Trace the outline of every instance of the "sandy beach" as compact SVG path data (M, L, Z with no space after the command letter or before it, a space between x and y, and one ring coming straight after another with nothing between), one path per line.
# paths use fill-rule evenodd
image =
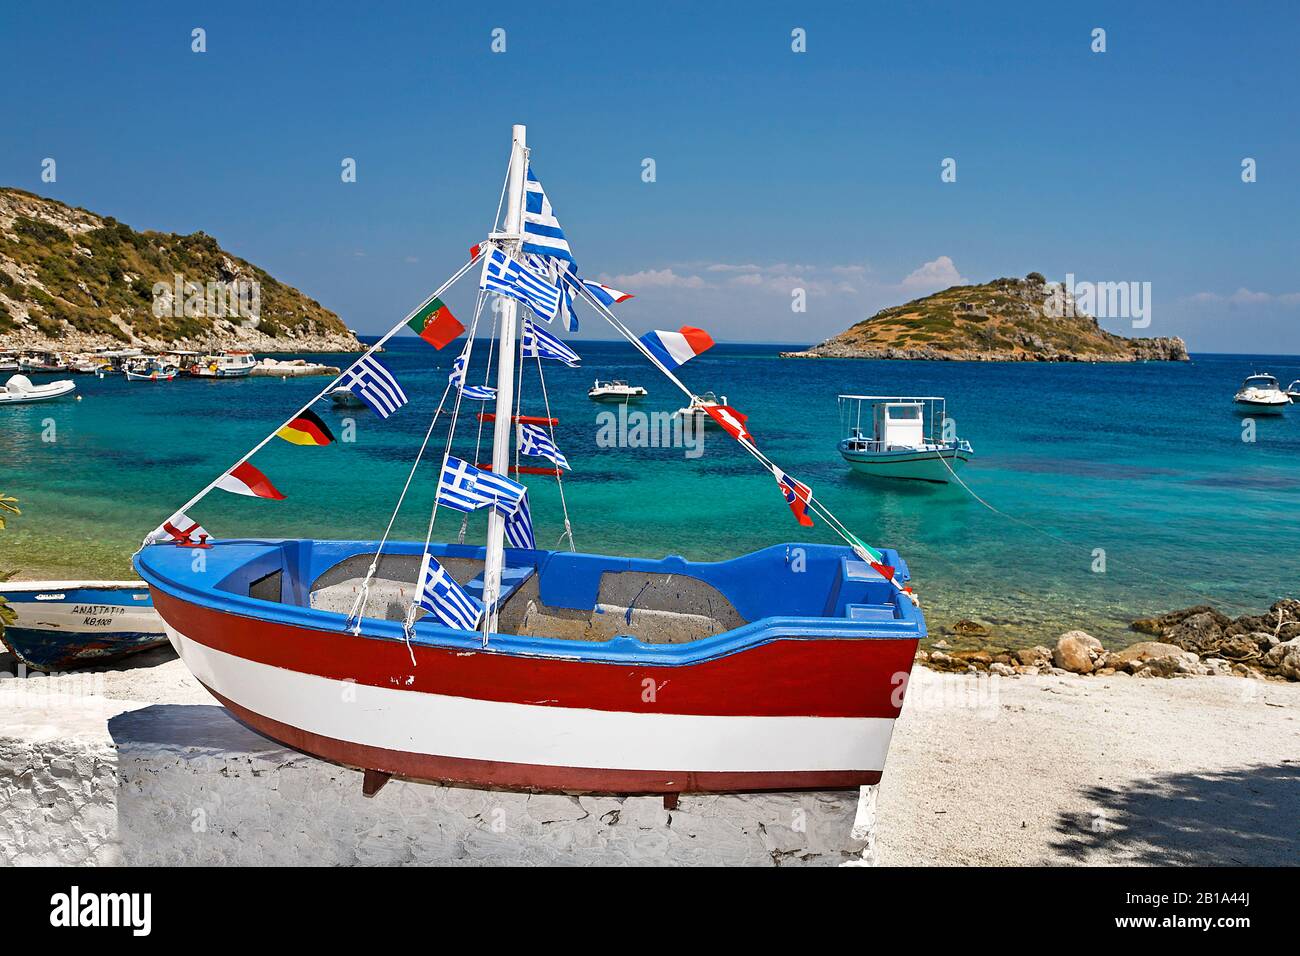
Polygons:
M939 673L917 666L895 735L879 797L878 851L883 865L1136 864L1283 865L1300 863L1300 684L1225 677L1146 679L1130 677L1031 676L1003 677ZM63 720L75 725L77 708L96 713L112 701L191 706L207 720L216 719L211 699L171 653L163 649L94 675L73 674L52 678L47 691L92 687L94 698L71 697L63 710L50 711L45 732L56 736ZM348 792L359 786L351 770L330 774ZM403 790L405 802L434 799L430 790ZM0 655L0 671L14 673L14 660ZM775 795L767 800L799 802L805 796Z

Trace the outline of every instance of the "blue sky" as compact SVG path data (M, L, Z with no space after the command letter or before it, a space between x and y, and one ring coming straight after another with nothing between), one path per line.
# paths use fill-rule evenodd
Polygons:
M1296 97L1300 7L1293 4L770 4L432 4L45 4L5 5L0 43L0 81L6 90L0 180L147 228L213 234L223 245L318 299L364 333L386 329L453 270L491 223L514 122L527 122L534 163L586 273L638 294L621 312L635 329L697 324L725 340L815 342L882 308L954 282L1039 271L1051 278L1152 283L1152 335L1181 334L1199 351L1300 352L1300 97ZM789 288L808 289L808 312L792 314ZM40 182L42 158L57 159L58 182ZM357 160L357 183L340 182L342 158ZM207 53L191 53L192 28L207 30ZM791 29L807 30L807 53L791 52ZM1257 160L1258 182L1241 182L1242 158ZM506 29L506 53L490 52L493 28ZM957 160L957 182L940 182L940 163ZM1094 27L1106 29L1106 53L1090 51ZM645 157L656 161L657 182L640 179ZM466 285L450 300L463 310L473 294ZM583 333L610 337L593 316ZM1127 319L1102 323L1131 333Z

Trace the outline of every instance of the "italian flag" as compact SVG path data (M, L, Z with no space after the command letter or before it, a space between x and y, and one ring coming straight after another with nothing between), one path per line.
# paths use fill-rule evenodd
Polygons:
M406 323L417 335L437 349L443 348L465 331L465 327L457 320L440 298L435 298Z
M275 500L282 500L285 496L276 489L265 475L250 463L244 462L233 469L217 483L216 487L231 493Z

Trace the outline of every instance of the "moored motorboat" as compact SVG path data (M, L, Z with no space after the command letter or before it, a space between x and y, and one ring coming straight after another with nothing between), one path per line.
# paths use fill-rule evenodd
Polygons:
M1300 378L1289 384L1285 390L1287 395L1291 400L1293 404L1300 404Z
M27 403L54 399L73 393L76 387L72 380L60 380L37 386L32 383L25 375L14 375L9 378L0 392L0 404Z
M452 276L315 397L178 509L150 535L134 559L180 656L199 681L246 724L294 748L365 771L363 791L371 795L392 775L475 786L588 793L664 793L841 788L878 782L924 623L903 558L856 537L808 487L782 471L758 448L742 413L711 396L697 396L674 374L688 356L663 356L632 333L582 280L548 200L528 163L523 127L514 128L504 218ZM546 360L576 367L579 355L520 309L521 302L542 320L556 321L565 307L562 285L614 328L774 478L785 505L804 528L818 515L846 545L787 543L715 563L578 553L563 489L570 462L560 451L545 382ZM273 501L286 497L250 459L277 437L298 446L331 446L334 435L311 406L343 387L384 420L412 402L395 374L375 357L384 343L407 327L436 348L467 334L409 473L417 475L435 426L446 427L425 541L211 538L187 513L214 489ZM540 472L553 477L569 551L538 548L528 497L545 489L511 479ZM495 377L469 383L475 340L488 295L499 296L492 320ZM480 293L472 320L462 326L439 297L481 261ZM478 464L483 427L456 434L463 408L491 431L491 461ZM537 408L523 408L524 361L536 358ZM486 545L464 544L470 514L487 511ZM410 478L395 503L394 521L412 485ZM542 467L521 464L521 456L546 459ZM432 539L439 526L448 532L446 544Z
M680 408L672 413L673 418L693 421L696 427L718 427L717 422L708 414L707 409L711 407L717 408L729 404L725 395L720 398L712 391L705 391L697 396L692 396L687 405Z
M124 371L125 380L133 381L167 382L176 378L178 370L175 366L165 364L158 360L153 360L126 367Z
M1243 413L1258 415L1273 415L1282 414L1291 401L1288 393L1282 390L1277 379L1269 373L1257 373L1248 377L1234 396L1234 405L1236 410Z
M622 380L601 381L597 379L594 384L588 391L588 396L592 401L611 403L628 403L639 402L647 396L648 392L643 386L633 386Z
M945 400L939 396L908 397L839 395L841 423L845 434L837 446L841 455L857 472L883 478L941 483L954 480L956 471L975 455L969 441L944 435L944 424L947 420Z
M227 350L216 354L200 357L190 369L191 375L207 378L238 378L250 376L256 361L252 353L244 350Z
M329 393L329 397L333 405L337 408L362 408L366 407L362 399L349 389L345 387L333 388Z
M139 581L46 581L0 583L0 592L16 615L13 623L3 627L0 640L24 665L45 671L97 664L163 645L168 641L161 619L154 610L147 586Z

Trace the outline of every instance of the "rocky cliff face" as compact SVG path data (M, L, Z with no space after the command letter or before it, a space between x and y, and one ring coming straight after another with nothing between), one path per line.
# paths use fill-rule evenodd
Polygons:
M125 346L207 349L241 347L264 351L357 351L362 346L337 315L246 261L223 251L214 239L201 232L186 236L133 229L120 222L16 189L0 188L0 349L43 348L72 351Z
M1102 330L1094 317L1079 313L1067 295L1034 272L1024 279L1004 278L981 285L956 287L885 310L806 351L781 353L785 357L815 357L970 361L1072 361L1088 362L1187 361L1189 356L1182 338L1127 338Z

